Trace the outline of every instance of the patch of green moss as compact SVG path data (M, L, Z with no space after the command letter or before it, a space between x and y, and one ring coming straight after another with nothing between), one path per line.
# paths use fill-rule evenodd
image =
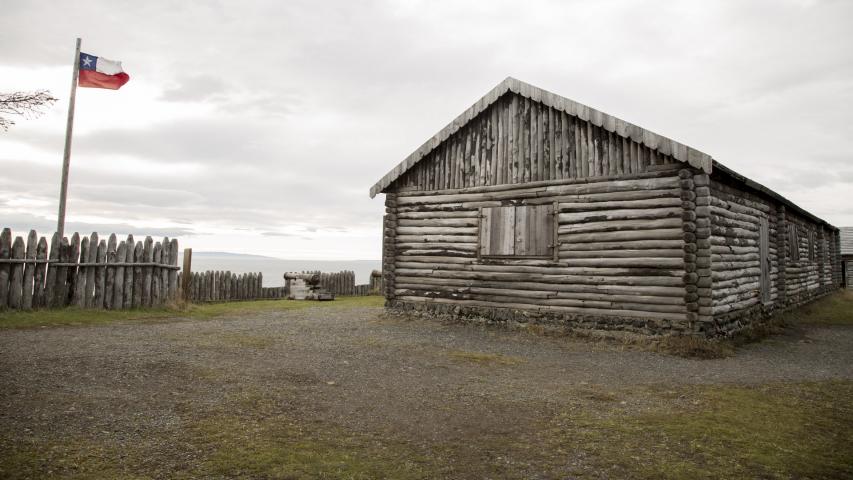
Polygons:
M281 415L253 419L227 415L206 418L193 424L187 431L187 441L205 453L202 463L192 472L192 476L240 478L307 479L321 478L362 479L390 478L399 479L415 479L430 478L424 466L426 459L420 458L399 444L385 441L365 435L331 429L321 425L300 425Z
M572 412L561 416L550 433L551 448L562 448L580 453L599 469L616 478L682 479L747 478L853 478L853 385L853 381L800 384L780 384L757 387L729 386L701 387L688 394L687 408L668 404L668 408L639 414L623 413L618 410L603 416Z
M789 323L794 322L805 324L824 325L853 325L853 290L849 289L842 289L815 301L783 314L783 318Z
M179 318L206 319L224 316L312 308L336 308L381 307L384 303L384 298L379 296L363 296L359 297L340 297L333 301L261 300L253 301L198 304L151 309L125 310L99 310L71 307L63 309L24 311L8 311L0 312L0 329L9 328L33 328L59 326L75 326L96 325L123 322L140 322L163 321Z

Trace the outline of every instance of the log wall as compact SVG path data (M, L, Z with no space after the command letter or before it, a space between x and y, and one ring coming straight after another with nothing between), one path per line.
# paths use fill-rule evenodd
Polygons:
M525 183L552 180L569 180L609 176L630 175L646 171L653 166L677 163L672 157L592 123L517 94L509 94L502 97L467 123L395 181L391 192L460 189L469 187Z
M692 178L685 186L677 166L650 172L573 180L493 187L474 187L446 193L401 191L386 196L384 259L385 290L389 305L402 310L427 310L523 321L536 316L571 326L605 329L625 329L647 334L689 331L697 319L698 300L685 289L686 281L695 285L696 252L685 250L685 237L694 242L695 218L684 216L684 203L694 201ZM480 226L480 208L493 206L552 204L557 203L557 254L555 259L478 259L478 233ZM692 260L693 272L685 270L685 260Z
M775 310L799 305L837 287L837 231L799 215L778 202L744 188L724 175L711 174L709 208L711 224L711 271L712 289L711 312L714 317L709 334L729 334L747 325L756 318L765 316ZM768 219L769 231L768 249L770 286L769 301L762 301L759 226L762 218ZM790 248L797 248L799 259L789 254ZM796 247L791 247L792 238L796 239ZM796 229L796 235L791 235L791 228Z
M118 309L158 307L177 299L177 271L178 241L165 238L160 242L154 242L150 236L143 241L134 241L132 234L120 242L114 233L104 240L96 232L87 237L74 233L70 238L54 234L49 245L45 237L39 237L35 231L30 231L25 242L22 237L13 237L11 230L6 227L0 235L0 308L27 310L39 308L61 308L66 307Z

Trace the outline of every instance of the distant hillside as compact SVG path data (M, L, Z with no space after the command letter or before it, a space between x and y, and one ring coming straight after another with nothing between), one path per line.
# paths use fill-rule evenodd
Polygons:
M236 257L244 258L267 259L279 260L278 258L266 256L249 254L244 254L228 252L224 252L212 251L208 252L202 251L198 252L194 251L193 254L193 258L202 257L219 257L238 258Z

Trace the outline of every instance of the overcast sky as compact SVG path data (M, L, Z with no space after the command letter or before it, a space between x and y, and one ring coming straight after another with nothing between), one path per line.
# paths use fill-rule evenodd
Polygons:
M766 185L837 226L853 223L853 1L557 2L370 1L162 2L5 0L0 21L0 91L48 89L61 99L43 117L21 120L0 138L0 226L49 232L55 225L64 133L75 37L83 37L83 52L121 61L132 80L120 90L78 89L71 169L67 230L178 235L183 247L307 259L379 259L383 198L369 199L368 190L380 177L505 77L511 76L607 112L708 153L731 168Z

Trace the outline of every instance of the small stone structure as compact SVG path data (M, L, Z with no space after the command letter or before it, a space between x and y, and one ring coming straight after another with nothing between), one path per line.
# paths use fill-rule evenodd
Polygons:
M566 329L620 330L649 335L676 333L711 337L730 334L773 312L811 300L841 286L840 231L767 188L728 169L704 153L620 119L508 77L389 172L370 189L371 197L384 192L386 211L383 228L383 285L387 308L499 322L540 323Z
M335 299L335 295L321 286L321 275L318 273L301 273L289 272L284 274L285 284L285 291L288 299L295 300L319 300L323 301Z

